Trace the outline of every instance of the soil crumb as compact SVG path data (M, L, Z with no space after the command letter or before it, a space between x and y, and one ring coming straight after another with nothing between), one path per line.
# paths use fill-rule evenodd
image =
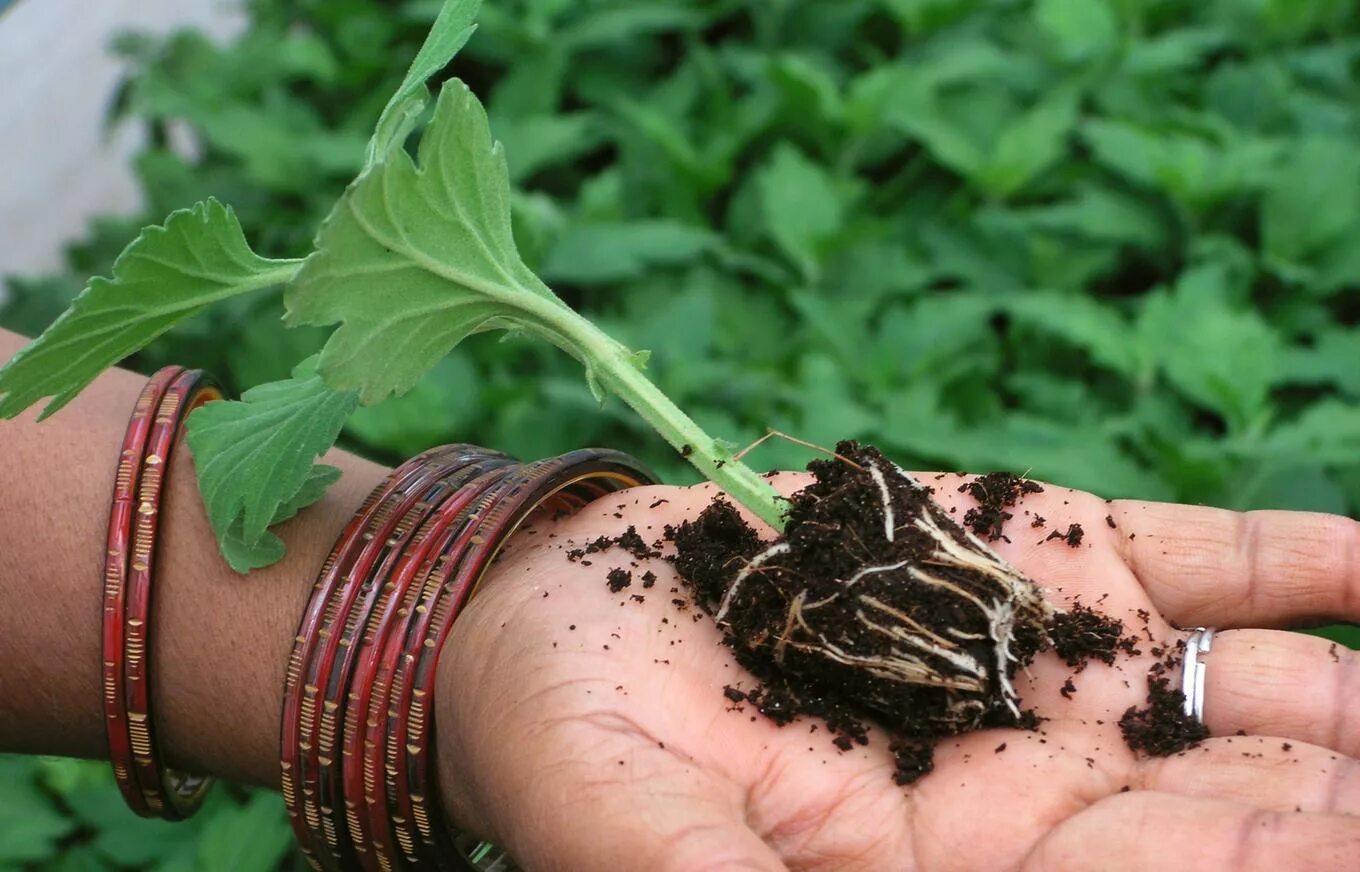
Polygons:
M1192 717L1185 714L1183 708L1185 700L1183 692L1172 684L1172 678L1179 675L1184 655L1183 642L1152 666L1148 675L1148 703L1145 708L1129 707L1122 716L1118 724L1130 749L1162 758L1196 746L1210 735L1207 728Z
M1076 548L1080 546L1084 535L1084 531L1081 525L1077 523L1071 523L1066 531L1053 530L1044 540L1045 542L1055 539L1063 540L1070 548Z
M979 476L972 481L959 486L958 491L972 496L979 505L967 510L964 516L964 525L972 529L975 534L990 541L1011 541L1003 533L1003 525L1015 516L1005 509L1014 507L1024 495L1042 493L1044 488L1037 483L1008 472L993 472ZM1041 526L1041 521L1034 526Z
M1123 622L1097 612L1079 603L1075 603L1068 611L1055 614L1049 630L1050 637L1055 653L1078 672L1082 671L1090 660L1098 660L1112 666L1124 632Z
M607 583L611 592L616 593L631 585L632 579L631 571L620 568L610 569L607 575Z

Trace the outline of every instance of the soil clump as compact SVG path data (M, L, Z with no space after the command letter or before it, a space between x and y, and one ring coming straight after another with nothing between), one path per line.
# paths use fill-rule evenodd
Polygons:
M716 619L738 660L762 682L746 699L778 723L806 713L824 718L842 746L867 742L866 721L875 720L893 732L901 782L929 772L929 746L942 736L988 726L1035 726L1036 716L1020 709L1011 678L1046 644L1053 613L1034 584L957 523L932 499L932 491L873 448L845 441L836 447L837 458L810 463L816 481L792 497L785 534L774 543L763 543L730 503L720 499L674 532L677 570L691 584L699 605Z

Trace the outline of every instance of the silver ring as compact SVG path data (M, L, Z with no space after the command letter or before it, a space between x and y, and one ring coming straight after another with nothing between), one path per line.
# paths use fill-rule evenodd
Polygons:
M1205 677L1208 652L1211 650L1213 638L1217 630L1213 628L1198 627L1186 640L1182 677L1182 690L1184 697L1183 711L1185 716L1202 724L1205 692Z

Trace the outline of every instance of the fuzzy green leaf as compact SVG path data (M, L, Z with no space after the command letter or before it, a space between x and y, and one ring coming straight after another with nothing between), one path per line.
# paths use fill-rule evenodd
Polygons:
M274 541L265 539L267 526L318 499L325 489L318 480L331 474L314 469L314 459L330 448L357 401L355 394L329 389L317 373L315 356L297 365L290 379L258 386L244 393L239 401L212 402L195 411L189 419L188 441L195 458L203 501L224 553L236 565L265 565L270 555L282 555Z
M112 278L96 277L48 329L0 370L0 417L12 417L47 396L53 397L41 414L45 418L60 409L102 372L141 348L178 323L202 311L208 305L247 292L286 282L297 270L299 261L265 259L252 252L231 209L212 198L170 215L162 226L147 227L114 263Z
M244 574L256 568L272 565L284 556L285 546L281 538L266 530L254 544L247 543L244 533L244 518L238 517L219 541L219 547L224 557L234 571ZM331 485L340 478L341 472L338 468L324 464L315 464L300 490L278 508L270 522L270 527L290 519L304 508L320 500Z
M400 85L389 100L380 116L369 144L365 164L367 169L384 160L394 146L400 146L429 100L425 83L449 63L456 54L468 41L476 27L475 20L482 0L446 0L420 49Z
M320 368L329 383L340 389L357 390L365 406L409 389L464 337L481 330L514 327L533 332L576 354L578 348L558 332L554 318L573 313L522 263L511 232L510 191L504 155L492 139L483 106L462 81L452 80L443 87L431 122L421 138L418 164L399 149L352 185L330 215L318 236L317 248L285 295L289 324L341 324L322 351Z

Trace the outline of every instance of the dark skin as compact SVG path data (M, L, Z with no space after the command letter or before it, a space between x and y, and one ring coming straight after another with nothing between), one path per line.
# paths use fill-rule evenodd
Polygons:
M1114 724L1126 707L1143 702L1149 657L1086 668L1070 701L1058 692L1072 671L1045 654L1018 683L1024 702L1049 719L1040 733L990 729L941 744L935 772L906 788L895 786L883 736L843 754L804 721L782 728L732 708L720 688L745 680L711 624L671 605L676 578L664 560L645 565L660 579L642 604L606 590L610 554L586 566L566 561L561 545L692 518L712 497L713 490L654 487L614 495L560 522L541 519L512 541L452 634L441 659L435 712L440 777L450 821L505 843L526 869L1030 869L1341 869L1360 851L1360 656L1325 641L1273 628L1360 618L1360 523L1336 516L1280 512L1236 513L1179 505L1117 501L1051 488L1023 504L1058 523L1081 522L1087 533L1080 549L1022 534L998 550L1045 586L1057 606L1077 595L1141 629L1135 610L1149 610L1153 636L1168 640L1201 623L1223 627L1209 659L1206 720L1216 738L1181 756L1152 761L1129 753ZM0 511L0 749L97 757L105 753L98 697L99 559L116 445L142 378L110 372L51 422L0 422L5 498ZM276 786L279 706L286 655L314 572L340 527L385 469L341 452L331 453L346 474L324 502L284 528L290 556L277 566L241 579L220 562L196 495L187 453L174 460L153 626L158 725L172 760L191 769ZM939 498L963 511L970 499L946 488ZM0 331L0 361L23 341ZM787 474L778 486L795 490L802 477Z

